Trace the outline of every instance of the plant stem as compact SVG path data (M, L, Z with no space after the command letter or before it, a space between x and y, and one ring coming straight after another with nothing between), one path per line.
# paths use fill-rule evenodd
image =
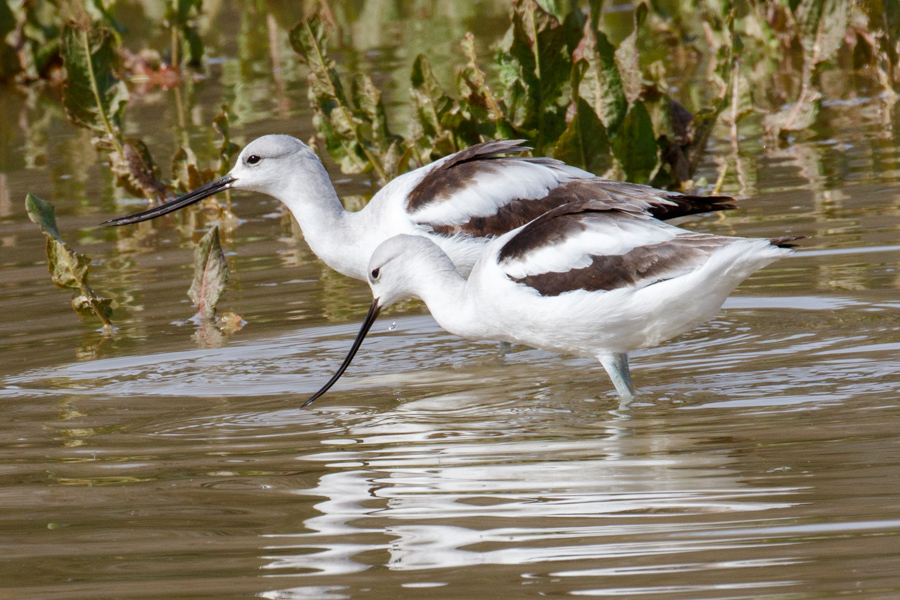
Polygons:
M178 67L179 63L178 56L178 45L179 47L178 32L176 26L173 25L171 28L171 54L170 61L172 67Z
M119 141L118 136L107 116L100 94L96 79L88 35L88 31L80 29L81 39L87 60L86 61L91 87L104 127L120 158L124 162L125 161L124 150Z

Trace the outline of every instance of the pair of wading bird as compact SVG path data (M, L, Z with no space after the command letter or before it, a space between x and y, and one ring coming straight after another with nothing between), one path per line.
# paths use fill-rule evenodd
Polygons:
M729 237L691 232L663 222L670 218L734 208L730 197L700 197L608 180L550 158L520 156L528 148L519 141L492 141L473 146L392 180L360 212L345 211L319 158L308 146L288 135L267 135L249 143L228 175L159 207L110 221L106 225L124 225L162 216L229 188L268 194L285 204L297 220L312 251L337 272L369 282L375 298L348 355L332 379L303 405L307 406L324 393L342 376L382 308L414 295L425 302L438 324L449 332L472 340L495 340L599 359L624 402L635 397L627 353L665 341L710 319L733 289L753 272L790 252L797 235L768 240Z

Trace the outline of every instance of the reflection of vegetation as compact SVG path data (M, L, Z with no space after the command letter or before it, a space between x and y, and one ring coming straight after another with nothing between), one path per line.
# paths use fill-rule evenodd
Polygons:
M202 0L168 0L165 15L165 23L170 31L170 64L177 67L184 62L196 66L200 66L205 48L194 24L201 11Z

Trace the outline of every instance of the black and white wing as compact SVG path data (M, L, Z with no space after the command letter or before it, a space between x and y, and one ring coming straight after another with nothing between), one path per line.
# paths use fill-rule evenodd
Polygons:
M725 196L700 197L659 190L648 186L607 180L550 158L516 156L529 149L520 141L491 141L467 148L436 163L411 190L407 197L406 211L415 222L440 235L462 235L476 237L491 237L500 235L525 224L551 209L572 202L596 201L618 206L627 205L659 219L669 219L687 215L733 208L733 199Z
M510 280L535 289L541 296L556 296L573 290L610 291L627 287L636 289L681 276L701 268L719 248L745 239L690 232L667 224L653 218L644 211L624 203L588 201L561 206L532 221L503 243L496 257L497 264ZM791 247L792 237L769 240L772 246Z

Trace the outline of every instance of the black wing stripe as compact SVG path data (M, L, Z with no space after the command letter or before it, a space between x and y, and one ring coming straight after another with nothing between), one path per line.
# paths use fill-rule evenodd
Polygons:
M492 162L497 159L514 160L523 160L531 162L551 164L558 162L551 159L531 158L516 158L502 157L498 155L513 153L521 153L531 149L523 144L524 140L501 140L486 142L472 146L450 156L444 163L433 169L418 183L408 195L407 210L413 212L431 203L449 200L455 192L468 186L473 179L479 174L492 171L499 166Z
M549 191L542 199L515 199L498 209L495 214L483 217L472 217L469 221L448 225L430 225L435 233L448 236L460 234L475 237L498 236L521 226L564 204L594 202L604 203L606 210L618 210L632 213L645 212L658 219L666 220L689 215L735 208L734 199L726 196L699 197L665 192L644 186L611 181L599 178L568 181ZM591 210L601 210L600 205L595 203Z
M608 291L631 286L644 287L682 275L701 266L715 250L731 242L734 238L694 234L680 237L663 243L638 247L623 255L592 256L592 263L588 266L563 272L550 272L518 278L510 277L513 281L531 287L543 296L556 296L573 290L598 291Z

